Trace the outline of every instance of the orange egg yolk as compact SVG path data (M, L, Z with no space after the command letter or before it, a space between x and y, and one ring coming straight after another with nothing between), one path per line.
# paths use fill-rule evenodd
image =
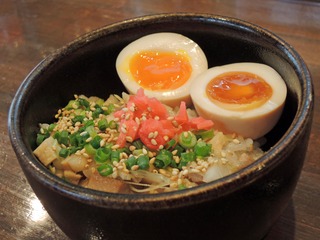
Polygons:
M166 52L147 51L143 52L140 52L134 55L130 62L130 71L134 78L137 83L142 87L149 90L155 90L160 91L169 90L173 90L178 88L187 82L191 75L192 71L191 65L187 56L183 54L171 52Z
M252 105L252 107L256 107L263 104L271 97L273 92L271 86L262 78L254 74L247 72L228 72L217 76L210 81L207 85L206 90L207 95L212 102L218 102L223 104L240 105L246 104L248 105Z

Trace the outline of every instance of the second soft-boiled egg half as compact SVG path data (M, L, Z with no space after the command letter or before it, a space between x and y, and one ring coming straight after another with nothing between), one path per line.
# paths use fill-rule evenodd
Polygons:
M116 67L118 75L126 88L131 94L135 94L139 88L143 88L146 95L151 97L155 97L162 102L170 106L174 106L179 105L181 101L185 101L187 104L191 104L190 91L190 86L196 76L208 69L208 65L206 57L199 45L192 40L180 34L166 32L147 35L136 40L125 47L119 54L116 61Z
M271 67L263 64L255 63L235 63L211 68L199 75L192 85L190 92L192 100L198 114L203 117L214 121L216 128L228 133L236 133L245 137L256 139L263 136L273 128L281 116L287 92L286 84L280 75Z

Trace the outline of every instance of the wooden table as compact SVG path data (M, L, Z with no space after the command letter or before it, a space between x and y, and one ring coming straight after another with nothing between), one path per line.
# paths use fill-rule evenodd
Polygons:
M212 0L186 1L178 0L74 0L27 0L23 1L11 0L1 0L0 7L0 195L0 239L68 239L51 219L43 208L26 181L10 144L7 129L7 115L10 104L18 87L30 70L42 59L53 51L83 34L106 25L129 18L156 13L175 12L188 12L211 13L239 18L254 23L270 30L277 34L289 43L299 52L306 62L313 76L316 96L314 122L308 151L301 177L293 197L286 210L275 224L266 240L282 240L301 239L305 240L320 239L320 164L318 160L320 155L320 104L319 100L320 90L320 3L315 1L304 1L284 0L280 1L250 0L232 0L226 1Z

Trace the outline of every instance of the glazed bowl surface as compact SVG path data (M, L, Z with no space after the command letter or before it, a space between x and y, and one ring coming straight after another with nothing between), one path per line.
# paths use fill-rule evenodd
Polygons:
M10 108L8 123L11 141L20 164L29 183L49 214L61 229L72 239L195 239L262 239L290 201L301 172L307 148L311 125L313 109L313 94L312 81L307 67L297 52L288 44L270 31L244 21L227 17L205 14L180 13L145 16L109 25L81 37L50 55L36 66L25 79L18 90ZM123 47L140 37L157 32L173 32L183 34L199 44L207 56L209 67L238 62L254 62L267 64L280 73L286 83L288 91L284 111L277 125L265 137L267 141L263 148L267 153L253 164L233 174L218 180L189 189L152 195L142 194L120 194L101 192L80 187L69 183L53 175L37 159L32 152L36 146L35 142L38 123L53 122L55 112L66 104L76 94L105 98L113 93L121 94L125 89L118 77L115 67L115 59Z

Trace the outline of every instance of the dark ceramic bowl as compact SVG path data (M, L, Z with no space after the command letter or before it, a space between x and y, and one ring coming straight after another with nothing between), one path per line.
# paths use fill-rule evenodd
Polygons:
M9 115L9 130L12 143L21 166L31 186L47 211L60 228L72 239L155 239L259 239L263 238L289 202L298 180L305 157L312 119L313 103L312 81L305 63L291 46L278 37L266 30L252 24L231 18L204 14L167 14L163 15L147 16L114 24L90 33L80 38L43 60L25 79L13 100ZM83 188L68 183L50 173L32 154L39 122L53 122L55 112L67 103L75 94L96 95L104 98L112 93L121 93L124 88L115 71L115 59L122 48L137 38L152 33L165 31L176 32L185 35L197 42L205 52L210 67L217 65L246 61L264 63L271 66L281 74L287 84L288 92L283 115L276 127L266 136L267 142L263 149L268 152L255 163L238 172L219 180L190 189L154 195L131 195L107 193Z

